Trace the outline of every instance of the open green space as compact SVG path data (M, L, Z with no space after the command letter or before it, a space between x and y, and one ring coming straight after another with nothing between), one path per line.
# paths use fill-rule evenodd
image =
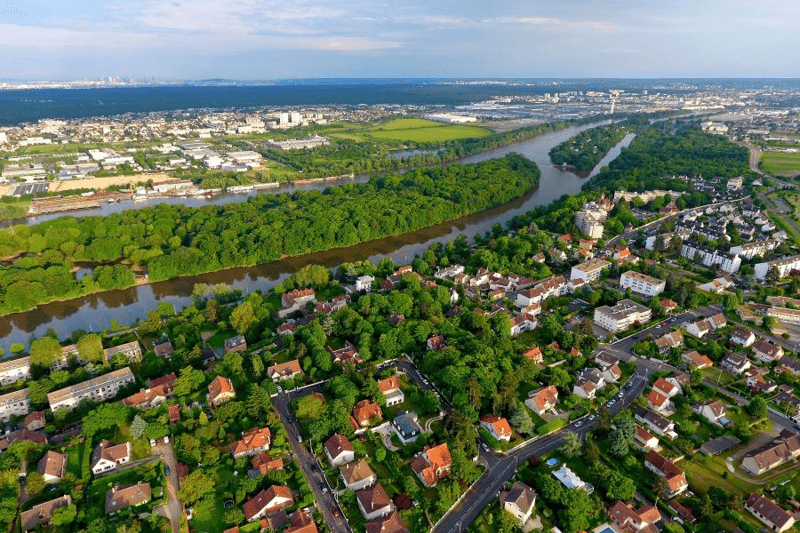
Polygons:
M445 124L421 119L396 119L389 122L367 130L363 132L363 136L403 141L424 142L441 142L460 139L485 137L491 134L490 130L481 127L462 125Z
M30 200L13 200L9 198L5 198L4 201L0 202L0 220L6 220L24 217L27 213L30 205Z
M760 165L763 170L773 175L779 176L792 177L796 175L800 175L800 152L781 152L768 151L760 153Z

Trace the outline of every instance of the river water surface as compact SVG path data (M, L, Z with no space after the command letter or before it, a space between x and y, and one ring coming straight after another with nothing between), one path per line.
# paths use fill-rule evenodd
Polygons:
M126 325L144 316L160 302L172 302L178 310L191 303L192 287L197 283L227 283L246 292L268 289L309 263L333 267L342 263L368 259L374 263L386 256L401 264L410 262L416 254L422 254L432 243L449 241L461 234L472 237L490 230L495 223L504 224L515 216L539 206L548 204L566 194L577 194L586 179L569 170L553 165L547 156L550 149L586 129L609 123L605 121L565 129L464 159L462 163L474 163L516 152L534 161L541 169L541 180L537 188L510 202L482 212L407 234L370 241L353 246L305 255L249 267L230 269L197 276L181 278L120 290L90 295L67 301L44 304L32 310L0 318L0 346L8 353L11 344L19 342L27 344L31 335L39 337L51 328L63 339L77 329L99 331L109 326L112 319ZM190 205L219 204L243 200L247 195L225 195L209 199L174 199ZM632 133L610 151L590 173L591 177L617 156L634 139ZM101 210L105 213L123 209L122 204L109 204ZM288 192L290 185L277 189L271 189L260 193ZM331 183L301 186L306 188L327 188ZM42 222L43 216L33 222Z

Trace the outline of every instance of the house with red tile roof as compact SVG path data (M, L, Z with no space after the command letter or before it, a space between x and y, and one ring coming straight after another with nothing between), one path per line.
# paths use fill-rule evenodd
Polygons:
M235 397L236 392L230 379L222 376L216 376L212 382L208 386L208 400L212 405L217 406Z
M497 440L502 440L509 442L512 435L512 431L508 422L505 418L494 415L486 415L480 419L480 425L489 432L492 437Z
M387 515L393 511L394 506L380 483L376 483L368 487L360 490L356 492L356 498L360 511L366 520L373 520Z
M338 434L334 434L323 445L326 455L332 466L336 467L350 462L354 460L355 456L354 448L348 439L342 435Z
M541 364L543 361L543 354L541 350L538 346L533 346L528 350L523 353L523 357L529 359L537 364Z
M311 515L311 512L306 510L301 509L292 514L289 520L290 526L284 530L284 533L317 533L318 531L317 527Z
M776 504L775 501L753 492L747 499L745 503L745 509L767 526L770 530L779 533L787 530L793 526L795 522L793 515Z
M62 479L66 473L67 459L66 455L50 450L46 453L38 463L37 472L42 475L46 483L56 483Z
M692 365L698 369L702 369L712 367L713 363L710 358L704 355L699 354L696 350L693 350L683 354L682 358L687 365Z
M550 410L554 408L558 401L558 392L555 386L550 385L528 393L528 397L525 401L524 404L538 415L541 416Z
M273 485L266 489L262 490L255 496L247 501L243 505L243 511L248 522L254 521L275 512L277 512L293 505L294 499L291 491L289 487L280 485Z
M653 525L661 520L662 516L658 509L652 505L645 505L634 511L633 504L627 504L619 500L609 508L608 515L619 531L626 533L657 533L658 530Z
M389 515L368 522L364 525L366 533L409 533L408 529L405 525L397 511L392 511Z
M302 375L302 370L298 360L293 360L283 363L275 364L267 368L267 375L274 380L284 380L291 379L298 375Z
M231 454L235 459L241 457L250 456L269 450L271 442L271 432L269 428L254 428L243 433L242 438L231 445Z
M353 412L354 418L361 428L369 426L372 420L376 418L382 421L382 412L379 406L367 399L359 401L354 407Z
M400 386L399 380L397 376L392 376L378 381L378 386L383 393L386 399L386 406L389 407L403 403L405 398Z
M669 497L673 497L683 492L689 487L684 472L674 463L660 455L661 454L652 450L648 452L644 464L644 466L660 477L665 478L667 482L668 493Z
M282 470L284 465L282 458L273 458L268 452L260 451L252 457L251 462L253 468L250 472L251 476L254 477L258 475L265 475L269 472L276 470Z
M446 443L434 447L426 446L424 450L413 459L411 463L411 467L425 486L430 487L434 486L439 479L442 479L448 475L450 471L452 460L449 449Z
M647 405L656 412L663 413L667 412L671 406L670 400L665 396L654 389L648 394L647 399Z

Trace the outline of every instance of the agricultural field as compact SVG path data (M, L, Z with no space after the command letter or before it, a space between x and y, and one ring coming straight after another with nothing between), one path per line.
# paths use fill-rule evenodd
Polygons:
M779 152L767 151L761 153L761 168L768 173L778 176L792 177L800 174L800 152L795 153L791 152Z
M459 139L484 137L490 135L491 131L482 127L463 125L451 125L420 119L396 119L364 131L361 135L367 137L416 142L442 142Z

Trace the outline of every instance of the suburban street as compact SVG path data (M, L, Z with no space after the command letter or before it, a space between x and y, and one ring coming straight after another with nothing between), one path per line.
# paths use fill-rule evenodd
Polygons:
M178 484L178 473L177 463L171 443L158 445L152 448L152 454L160 456L164 463L169 469L169 473L167 476L167 487L168 501L167 505L159 507L160 512L171 521L173 533L179 533L180 529L180 519L183 512L183 508L177 496Z

